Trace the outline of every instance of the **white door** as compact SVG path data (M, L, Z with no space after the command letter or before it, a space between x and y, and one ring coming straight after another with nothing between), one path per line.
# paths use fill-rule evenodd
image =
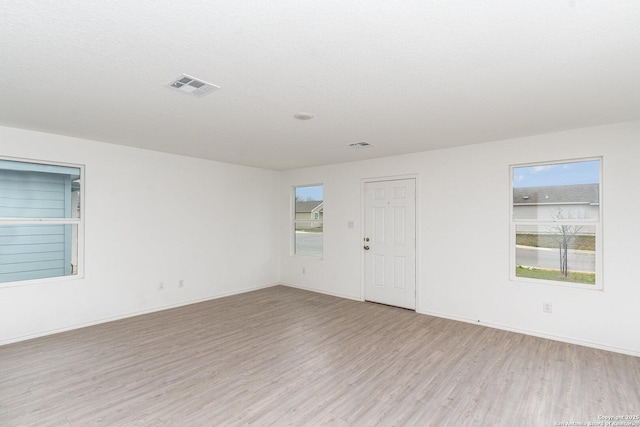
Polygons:
M365 280L365 300L412 309L416 309L416 238L415 234L416 224L416 187L415 178L365 183L365 233L363 241Z

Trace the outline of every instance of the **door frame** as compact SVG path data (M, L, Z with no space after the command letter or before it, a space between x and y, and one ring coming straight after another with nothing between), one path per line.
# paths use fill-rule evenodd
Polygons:
M361 180L361 192L360 196L361 200L361 220L359 244L361 249L360 254L360 271L361 281L360 300L365 302L365 254L362 248L366 230L366 184L377 182L385 182L412 179L415 181L415 253L415 289L416 307L414 311L420 312L420 301L419 270L420 266L419 261L419 252L420 246L418 237L419 235L419 185L420 181L418 172L414 174L409 174L363 178Z

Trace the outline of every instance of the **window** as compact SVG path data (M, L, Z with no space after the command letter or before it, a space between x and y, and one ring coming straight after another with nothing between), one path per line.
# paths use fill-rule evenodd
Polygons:
M0 159L0 283L12 282L75 275L79 275L79 236L82 232L80 205L80 196L82 167L36 163Z
M602 237L601 214L601 159L588 159L575 161L515 166L511 168L512 186L511 239L512 243L511 260L511 279L519 280L544 281L594 289L602 289L602 254L601 245Z
M293 228L294 232L293 241L293 253L296 255L319 257L323 257L323 221L324 217L323 206L323 185L306 186L294 187L294 191Z

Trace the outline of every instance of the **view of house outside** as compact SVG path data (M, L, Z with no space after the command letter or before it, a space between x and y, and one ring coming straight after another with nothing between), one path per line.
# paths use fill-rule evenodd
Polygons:
M600 208L600 160L582 161L518 167L513 168L513 180L512 229L515 234L515 277L529 278L589 285L596 285L596 243L599 236Z
M299 255L317 257L322 257L323 253L323 222L324 218L323 201L323 185L295 187L294 229L294 254Z
M80 183L81 167L25 162L0 158L0 283L21 281L75 275L79 272L79 252L78 248L80 217Z

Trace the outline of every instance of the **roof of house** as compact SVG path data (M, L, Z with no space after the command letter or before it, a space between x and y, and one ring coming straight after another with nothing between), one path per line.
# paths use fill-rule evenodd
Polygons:
M576 204L599 204L599 184L578 184L576 185L548 186L532 187L519 187L513 189L513 202L515 205L567 203Z
M300 213L309 213L315 211L318 207L322 208L323 201L321 200L319 201L298 201L297 200L295 208L296 206L295 212Z

